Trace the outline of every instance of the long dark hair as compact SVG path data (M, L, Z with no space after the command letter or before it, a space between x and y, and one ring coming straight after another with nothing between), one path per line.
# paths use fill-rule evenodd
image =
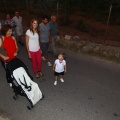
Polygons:
M38 24L38 20L36 19L32 19L31 21L30 30L33 34L34 36L33 26L34 25L32 25L34 21L37 21ZM39 24L36 29L36 31L38 34L39 35L40 35Z
M3 25L1 29L1 34L4 36L6 36L6 34L8 31L9 30L13 28L9 25Z

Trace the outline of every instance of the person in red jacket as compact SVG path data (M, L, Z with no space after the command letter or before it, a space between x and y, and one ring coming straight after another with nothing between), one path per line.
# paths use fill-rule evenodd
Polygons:
M12 27L9 25L4 25L3 27L2 25L1 32L2 37L0 39L0 48L4 50L5 52L4 53L6 54L3 54L0 50L0 58L2 58L2 61L9 62L13 59L16 58L18 50L18 47L15 39L12 35L11 37L12 33Z

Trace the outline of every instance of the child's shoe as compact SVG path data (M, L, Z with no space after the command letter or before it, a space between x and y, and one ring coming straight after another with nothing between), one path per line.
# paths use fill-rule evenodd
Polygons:
M64 82L63 78L60 78L60 81L63 82Z
M54 85L57 85L57 81L56 82L55 80Z

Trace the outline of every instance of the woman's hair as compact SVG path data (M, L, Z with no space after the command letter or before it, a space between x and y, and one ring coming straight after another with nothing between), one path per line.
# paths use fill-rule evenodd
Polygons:
M9 25L3 25L1 29L1 34L4 36L6 36L6 34L8 31L9 30L13 28Z
M37 21L38 24L38 20L36 19L32 19L31 21L30 30L33 34L34 35L33 25L32 25L34 21ZM38 25L36 29L36 31L39 35L40 34L39 25Z

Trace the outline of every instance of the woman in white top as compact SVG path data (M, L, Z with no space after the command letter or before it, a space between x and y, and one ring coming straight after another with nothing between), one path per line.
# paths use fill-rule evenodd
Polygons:
M42 62L41 53L42 53L40 49L39 35L40 35L39 29L38 26L38 21L35 19L34 18L31 22L31 24L30 29L27 30L26 35L26 46L28 53L29 58L31 59L33 71L37 79L38 78L41 76L43 76L42 72L41 71Z

